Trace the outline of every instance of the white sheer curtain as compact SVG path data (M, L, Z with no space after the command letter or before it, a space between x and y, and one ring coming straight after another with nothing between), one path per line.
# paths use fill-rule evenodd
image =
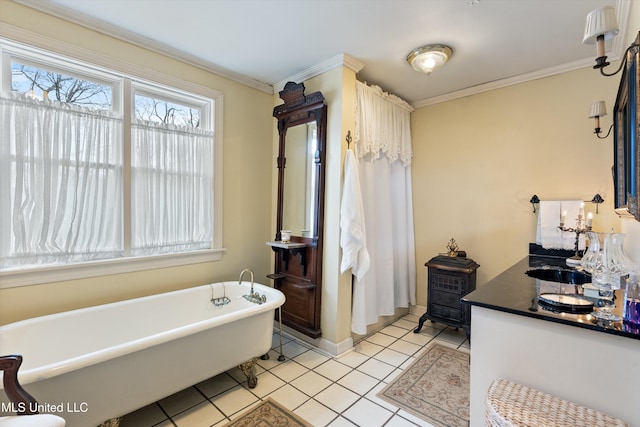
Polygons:
M416 276L411 174L411 154L410 116L411 107L399 98L385 93L378 87L371 87L356 81L356 109L355 150L357 155L365 222L367 248L370 258L370 268L361 279L354 278L352 321L352 331L358 334L365 334L367 325L377 323L379 316L394 315L395 308L415 305Z
M37 264L64 263L122 256L123 249L122 225L122 119L111 112L91 109L50 101L40 101L18 94L0 94L0 268L6 268Z
M131 249L132 255L147 255L212 248L213 234L213 132L190 128L154 123L146 121L135 121L132 131L132 238Z

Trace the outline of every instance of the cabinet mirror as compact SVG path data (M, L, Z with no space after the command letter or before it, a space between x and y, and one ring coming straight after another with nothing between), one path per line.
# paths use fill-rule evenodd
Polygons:
M290 127L286 133L285 151L286 163L284 173L283 206L282 229L291 230L293 236L312 238L316 221L315 196L317 177L317 169L315 165L315 155L318 149L317 140L317 123L314 121Z

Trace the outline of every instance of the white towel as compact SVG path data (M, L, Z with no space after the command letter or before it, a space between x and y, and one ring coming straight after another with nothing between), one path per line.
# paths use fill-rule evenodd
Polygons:
M559 249L574 250L576 234L571 232L562 231L559 229L562 211L566 211L566 217L564 226L568 228L575 228L582 200L564 200L562 201L541 201L539 207L538 223L537 230L536 243L547 249ZM579 249L584 250L584 235L580 234Z
M365 225L364 212L359 177L357 161L353 152L348 150L345 157L344 166L344 179L340 213L340 226L341 232L340 241L340 245L342 249L341 272L344 273L347 269L351 268L353 274L360 280L368 270L370 263L370 259L366 246Z

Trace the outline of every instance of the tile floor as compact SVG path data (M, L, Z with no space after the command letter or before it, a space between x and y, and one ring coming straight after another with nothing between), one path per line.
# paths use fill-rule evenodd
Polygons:
M286 357L284 362L278 362L279 336L275 334L269 360L257 360L258 386L253 389L248 389L245 376L236 368L207 380L130 414L124 417L120 427L178 427L223 426L265 398L270 397L314 425L335 427L352 426L376 427L432 426L427 423L396 407L377 398L375 394L413 361L415 355L433 340L468 352L470 348L463 331L426 321L419 334L412 333L420 317L410 314L356 343L353 351L338 357L332 357L301 341L283 335L283 352Z

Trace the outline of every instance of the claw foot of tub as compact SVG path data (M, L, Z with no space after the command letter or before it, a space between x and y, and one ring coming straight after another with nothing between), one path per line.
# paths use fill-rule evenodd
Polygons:
M117 417L119 418L113 418L109 420L105 421L98 426L96 427L118 427L120 424L122 420L122 417Z
M243 363L238 366L243 373L247 379L249 388L254 389L257 385L258 379L256 375L256 370L255 366L258 358L252 358L252 359Z

